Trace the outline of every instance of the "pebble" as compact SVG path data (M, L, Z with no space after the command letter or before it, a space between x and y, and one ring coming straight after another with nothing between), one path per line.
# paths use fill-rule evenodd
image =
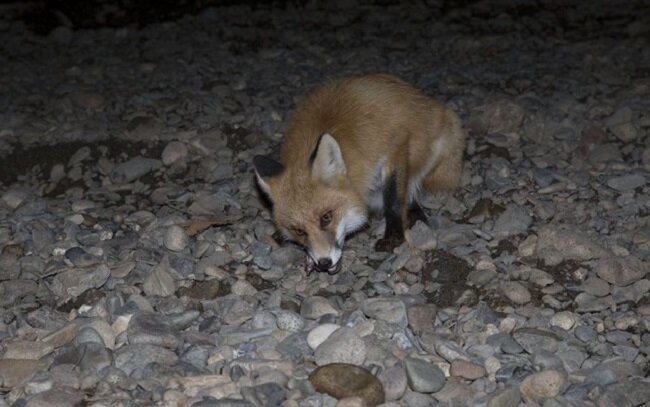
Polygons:
M160 160L151 159L142 157L137 157L125 162L117 165L112 169L110 176L113 182L118 184L129 183L134 181L153 171L161 166Z
M385 399L384 392L381 382L369 372L361 367L350 364L340 363L321 365L310 374L309 380L316 391L330 395L336 398L357 397L363 400L369 407L373 407L383 403Z
M486 370L483 366L460 359L452 361L450 368L450 376L456 376L461 377L470 380L475 380L485 376L487 374Z
M544 260L545 264L550 265L556 265L565 260L584 261L604 257L608 254L606 250L592 241L592 239L584 233L576 230L570 230L565 227L550 225L541 227L538 233L538 237L535 249L535 256Z
M561 393L565 389L567 382L567 377L566 373L554 370L546 370L544 371L527 376L522 382L520 386L520 390L522 398L525 402L539 402L556 396Z
M329 335L314 351L315 360L317 365L321 366L332 363L345 363L355 365L362 365L366 357L366 346L364 342L355 332L352 328L346 327L341 327Z
M177 141L173 141L168 143L162 153L161 158L162 162L166 167L180 160L184 160L188 154L188 150L185 144L181 142Z
M169 348L177 348L181 343L180 333L175 329L164 321L157 315L153 313L144 311L146 312L139 312L133 315L130 320L126 332L129 344L143 344L159 346Z
M580 320L577 315L569 311L562 311L557 313L551 317L550 323L552 326L556 326L568 331Z
M648 268L646 264L637 258L632 256L624 257L613 257L598 260L594 266L595 273L602 279L613 285L620 286L627 286L643 278L648 273Z
M404 366L396 365L382 371L378 376L379 381L381 382L384 390L386 401L395 401L401 399L407 388L407 378Z
M421 359L407 358L404 361L407 378L409 387L414 391L421 393L433 393L439 391L444 386L446 379L444 373L436 366Z
M518 282L514 281L503 282L502 291L505 296L515 304L525 304L531 301L531 295L528 289Z
M17 341L15 342L7 342L3 344L4 350L3 359L19 359L38 360L52 352L54 348L51 343L36 341Z
M630 174L611 178L607 181L607 185L611 188L622 192L632 190L646 185L646 180L644 176L639 174Z
M404 235L406 240L410 245L423 251L434 250L437 246L437 239L433 230L425 223L421 221L417 221L412 228L405 231Z
M301 304L300 309L300 313L304 318L309 319L317 320L326 315L330 315L339 316L339 311L331 305L329 301L326 298L318 296L311 296L304 299Z
M552 353L556 352L558 349L558 341L559 339L554 333L539 329L526 327L517 329L513 332L512 336L517 342L520 345L530 354L536 354L542 351L546 351Z
M163 242L164 246L168 249L172 251L177 252L181 251L185 249L189 243L189 238L183 228L177 225L172 225L166 229Z
M340 328L340 325L334 324L323 324L318 326L311 330L307 336L307 342L310 348L314 350L328 338L332 333Z
M400 299L386 298L369 298L363 302L362 308L364 313L369 317L378 319L390 323L396 324L402 327L406 327L408 323L406 308L405 304Z
M518 387L508 387L504 389L496 392L490 396L487 403L487 407L519 407L521 400L521 395Z

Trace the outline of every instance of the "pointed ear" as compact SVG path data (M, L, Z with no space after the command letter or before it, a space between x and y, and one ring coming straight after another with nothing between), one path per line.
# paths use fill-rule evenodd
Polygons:
M346 168L338 142L328 133L324 133L320 138L316 148L312 154L311 158L311 174L313 178L322 182L327 185L331 186L336 182L338 178L346 174Z
M280 175L284 171L285 167L280 163L268 157L258 155L253 158L253 164L256 174L258 183L260 187L266 194L270 196L270 189L269 183L271 179Z

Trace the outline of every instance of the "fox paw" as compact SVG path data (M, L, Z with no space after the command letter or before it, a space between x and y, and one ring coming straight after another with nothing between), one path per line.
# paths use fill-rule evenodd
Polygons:
M375 247L375 251L380 252L388 252L390 253L403 242L402 238L396 235L387 236L380 239L376 242Z

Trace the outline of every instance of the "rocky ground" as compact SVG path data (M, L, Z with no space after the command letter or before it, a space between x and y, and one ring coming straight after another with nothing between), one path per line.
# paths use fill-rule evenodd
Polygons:
M302 406L514 406L650 406L650 184L650 39L644 3L567 2L564 8L505 1L451 6L361 4L347 9L345 3L226 6L203 10L199 15L138 27L73 30L64 25L41 37L19 21L0 21L0 406ZM326 78L361 72L386 72L401 76L459 112L469 132L462 188L423 199L431 222L417 225L393 254L372 250L384 227L379 219L348 241L341 274L304 274L304 255L296 246L277 243L270 217L254 186L251 157L276 152L295 98Z

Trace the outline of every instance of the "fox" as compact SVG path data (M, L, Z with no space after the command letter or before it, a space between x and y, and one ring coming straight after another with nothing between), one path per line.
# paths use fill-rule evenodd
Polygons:
M386 74L366 74L329 80L310 91L297 104L288 125L278 161L268 156L258 155L252 158L257 184L270 201L273 221L280 232L306 250L307 272L316 271L334 274L340 272L343 249L346 238L367 225L370 213L382 213L385 220L385 233L374 245L376 251L391 251L404 240L404 231L419 221L427 222L427 217L419 203L422 193L459 187L466 135L459 117L454 111L424 94L421 90L393 76Z

